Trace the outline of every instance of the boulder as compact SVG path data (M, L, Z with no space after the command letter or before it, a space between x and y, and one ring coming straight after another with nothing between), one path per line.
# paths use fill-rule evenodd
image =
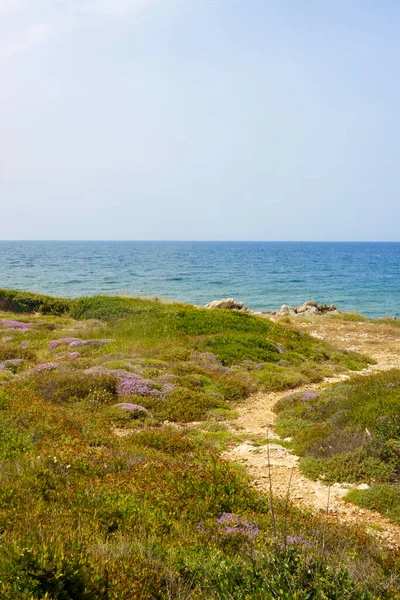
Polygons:
M304 313L310 309L310 308L314 308L318 309L318 305L316 301L312 300L314 301L309 301L297 307L295 307L295 311L297 315L298 314Z
M297 313L298 315L305 316L312 316L320 314L320 313L317 307L313 306L309 306L306 310L301 312L302 313Z
M283 304L279 311L277 311L276 315L281 316L292 316L296 314L294 308Z
M220 309L243 310L244 306L243 302L237 302L232 298L225 298L227 299L215 300L205 305L205 309L215 309L219 308Z
M322 313L324 313L328 311L328 306L326 304L322 304L318 306L318 311Z
M368 484L364 483L357 485L357 490L366 490L370 488L370 486Z
M270 314L278 316L293 316L291 317L300 316L314 316L327 313L328 312L332 314L339 314L340 312L335 305L328 306L325 304L318 305L318 303L314 300L308 301L298 306L291 306L283 305L279 311L271 312Z

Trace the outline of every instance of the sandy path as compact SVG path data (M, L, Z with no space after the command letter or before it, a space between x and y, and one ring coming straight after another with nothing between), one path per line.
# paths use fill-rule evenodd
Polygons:
M250 397L245 405L237 406L238 417L231 425L232 429L264 438L274 439L269 445L269 459L267 446L254 446L251 441L246 441L222 454L225 459L243 463L252 479L254 487L263 492L269 492L269 478L268 459L270 464L273 495L286 497L290 483L290 499L295 503L319 511L326 511L329 497L329 516L333 519L351 523L359 523L365 525L389 547L400 547L400 528L373 511L361 509L342 500L348 490L348 485L336 484L329 489L323 483L311 481L302 474L298 467L298 458L279 444L279 437L273 432L276 419L273 407L277 401L288 393L258 393ZM304 330L339 347L355 350L368 354L377 360L377 364L364 371L365 374L392 368L400 368L400 328L367 324L332 322L328 319L316 318L295 324L299 329ZM346 377L327 380L322 384L304 386L298 390L316 390Z

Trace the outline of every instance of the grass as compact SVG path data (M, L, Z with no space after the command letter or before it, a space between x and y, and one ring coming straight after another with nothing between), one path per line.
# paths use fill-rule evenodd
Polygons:
M278 422L277 431L282 435L292 437L294 451L301 456L300 466L305 474L314 479L321 478L330 483L338 482L367 483L372 486L367 490L351 490L346 498L358 505L376 510L399 523L400 511L400 370L392 370L364 377L353 377L350 381L336 385L319 394L307 393L294 393L277 403Z
M380 513L396 523L400 525L400 489L399 485L383 484L373 485L370 489L364 490L351 490L346 496L346 500L358 505L358 506L380 512Z
M5 600L42 600L221 599L350 599L395 598L400 592L396 586L397 556L384 553L362 530L349 529L276 501L276 523L272 520L268 499L252 489L242 469L219 459L218 451L243 439L240 433L231 433L223 422L232 417L235 405L257 389L280 389L311 380L324 372L363 367L369 361L360 355L344 353L310 337L264 319L226 311L207 311L180 304L167 304L141 299L96 297L72 301L58 314L62 302L17 293L12 296L14 313L3 313L0 318L0 374L6 375L0 386L0 597ZM18 312L28 300L35 314ZM24 329L10 322L33 324ZM7 360L23 360L10 365Z

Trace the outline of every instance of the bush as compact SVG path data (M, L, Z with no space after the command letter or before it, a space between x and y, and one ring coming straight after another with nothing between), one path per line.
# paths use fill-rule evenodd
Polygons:
M52 297L44 295L30 293L21 291L0 289L0 310L18 313L36 313L54 315L61 315L69 313L74 303L73 300Z
M196 447L194 443L187 437L181 433L171 430L160 430L141 431L135 434L132 439L133 443L142 446L153 448L172 455L188 453L194 451Z
M301 459L299 465L304 474L312 479L323 478L327 483L346 482L352 483L365 482L370 484L374 482L390 482L396 475L396 464L384 462L378 458L369 455L365 448L358 448L350 452L339 454L327 459L312 458L307 456Z
M178 388L170 393L163 408L160 408L160 415L172 421L184 422L199 421L205 419L209 410L217 408L226 408L225 402L219 398L202 391L194 391L182 388Z
M279 360L280 356L277 351L275 344L268 340L264 336L254 334L246 336L237 334L226 335L220 334L214 335L205 340L201 346L201 350L212 352L221 360L222 364L227 365L237 364L245 360L252 360L258 362L275 362Z
M45 400L55 403L63 403L87 398L95 404L106 404L115 401L117 396L118 380L114 375L104 374L86 374L81 372L63 373L52 372L45 374L40 373L32 378L32 382L35 388Z
M79 319L96 319L113 322L131 315L139 315L143 313L156 312L156 303L146 300L120 297L98 296L80 298L75 301L70 312L72 318Z
M327 480L336 482L345 481L355 482L360 481L388 482L397 480L400 474L400 398L398 392L400 388L400 370L393 370L365 377L356 377L346 382L333 386L318 394L313 392L294 393L280 400L275 407L278 417L277 430L293 437L294 451L304 457L300 464L304 472L314 478L323 475Z
M383 485L374 485L366 490L351 490L346 496L345 500L353 503L361 507L380 512L383 515L399 524L400 524L400 485L381 484Z
M0 362L3 362L7 360L20 359L27 360L31 360L35 358L35 354L31 350L17 346L13 346L5 344L0 344Z

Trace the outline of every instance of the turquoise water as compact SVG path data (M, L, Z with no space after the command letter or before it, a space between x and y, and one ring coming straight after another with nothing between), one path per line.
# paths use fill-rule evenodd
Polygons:
M69 297L99 293L111 294L122 293L138 296L158 296L202 305L214 299L234 297L253 309L264 310L279 308L283 304L295 305L311 299L329 304L334 303L342 310L357 311L372 317L387 315L400 316L400 243L235 242L36 242L0 241L0 287L33 291Z

